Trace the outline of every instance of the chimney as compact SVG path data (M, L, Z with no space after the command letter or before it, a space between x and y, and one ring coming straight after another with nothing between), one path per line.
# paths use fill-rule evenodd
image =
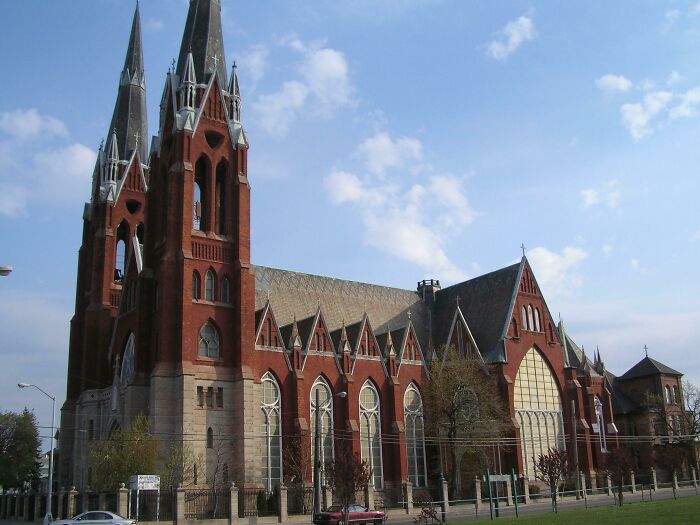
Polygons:
M427 279L422 281L418 281L417 286L417 293L421 296L423 300L428 306L432 306L435 302L435 293L441 289L439 280L431 279Z

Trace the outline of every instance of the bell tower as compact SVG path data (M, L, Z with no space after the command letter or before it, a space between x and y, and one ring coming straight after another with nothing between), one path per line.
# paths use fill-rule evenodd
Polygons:
M154 432L178 436L207 436L207 440L194 440L195 453L206 457L207 471L223 460L234 480L246 483L245 461L255 453L252 439L245 439L252 426L244 421L243 414L253 390L252 368L254 357L254 278L250 262L250 189L247 170L248 141L241 123L241 100L235 64L227 82L219 0L190 0L177 66L168 72L160 106L160 128L152 143L150 164L153 175L148 197L148 221L154 237L146 246L145 260L158 291L152 323L154 366L151 373L150 410Z

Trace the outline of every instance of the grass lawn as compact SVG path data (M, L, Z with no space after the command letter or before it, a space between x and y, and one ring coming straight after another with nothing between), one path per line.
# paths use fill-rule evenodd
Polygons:
M622 508L616 507L603 507L586 510L562 510L557 515L553 513L523 516L518 519L514 518L498 518L494 520L498 525L519 524L535 524L541 525L554 524L571 524L580 525L588 523L592 525L623 524L627 523L637 525L653 525L700 524L700 496L691 496L673 500L667 500L642 503L625 504Z

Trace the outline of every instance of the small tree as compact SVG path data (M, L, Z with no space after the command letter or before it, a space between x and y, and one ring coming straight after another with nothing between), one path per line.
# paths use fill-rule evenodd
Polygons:
M126 483L131 475L150 473L154 471L158 450L158 440L151 435L149 420L144 416L140 415L133 419L128 431L117 430L108 438L92 442L89 451L91 463L95 474L94 479L95 488L99 490L111 491L116 489L121 482Z
M674 446L670 444L658 449L656 454L658 466L666 469L677 476L680 472L686 459L687 452L679 446ZM672 485L674 497L676 500L676 487L674 482Z
M552 507L553 512L558 513L557 500L557 493L559 482L566 477L568 470L568 458L565 450L557 449L551 449L545 454L540 454L537 459L535 467L535 477L546 483L550 487Z
M348 509L350 504L355 502L356 495L358 491L363 490L371 478L371 471L366 461L361 459L359 455L355 454L348 450L336 450L337 454L333 460L327 462L325 468L327 482L337 496L345 510L344 525L348 525L349 516Z
M617 487L617 498L619 506L623 506L623 489L625 476L629 474L633 466L633 461L629 451L625 448L618 447L612 449L609 453L604 456L604 466L606 474L612 478L613 482Z
M0 413L0 486L6 489L10 488L23 489L25 484L37 485L39 478L40 442L36 419L33 413L25 409L21 414L10 412Z
M474 447L469 445L470 441L496 439L504 434L508 428L504 422L509 420L495 381L484 364L477 359L459 356L452 348L448 346L442 361L433 362L430 369L431 379L426 388L426 410L430 416L428 420L432 434L447 437L450 459L450 488L453 495L457 496L461 495L461 461L466 452L475 451Z
M183 444L172 444L169 449L167 459L163 467L161 474L161 488L176 488L182 485L188 485L194 483L195 472L199 463L201 463L201 458L196 457L192 448L187 442Z
M310 478L312 462L310 447L304 445L300 436L291 436L285 440L283 447L283 468L285 484L289 486L302 485L304 481Z
M689 448L691 449L696 472L700 472L700 465L698 461L698 448L700 448L700 388L694 384L684 380L682 384L683 392L682 396L683 398L682 435L688 436Z

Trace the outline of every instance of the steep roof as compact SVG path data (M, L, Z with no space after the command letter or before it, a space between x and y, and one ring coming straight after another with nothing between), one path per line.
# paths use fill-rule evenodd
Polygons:
M427 348L428 330L428 309L418 294L412 291L296 272L254 265L255 279L255 310L262 308L267 300L268 296L277 320L280 326L290 325L295 319L304 319L314 316L320 305L328 330L332 333L341 328L344 321L348 329L361 320L366 312L374 330L377 335L404 327L408 324L408 314L410 310L420 344L423 348Z
M582 371L588 372L592 377L599 377L600 375L594 368L590 358L587 355L584 363L584 352L567 333L565 335L567 344L566 349L568 353L568 360L570 365Z
M192 52L197 83L207 83L211 75L216 72L219 78L221 89L227 89L227 79L221 21L221 0L190 0L189 8L179 54L176 72L180 78L182 78L188 53Z
M505 350L503 344L504 329L510 320L508 316L514 295L517 291L523 261L438 291L436 297L435 314L433 318L434 342L436 346L445 345L458 297L460 307L482 355L486 362L500 362L505 360Z
M147 161L147 148L148 136L145 79L142 45L139 7L137 3L133 18L129 42L119 85L117 97L107 137L111 137L112 133L116 131L119 159L128 160L134 150L138 148L140 159L143 164Z
M640 405L630 398L627 395L619 385L619 378L608 371L605 371L605 377L611 387L612 392L613 412L615 415L632 413L640 409Z
M664 374L669 375L682 376L683 374L647 356L618 378L624 381L624 380L655 375Z

